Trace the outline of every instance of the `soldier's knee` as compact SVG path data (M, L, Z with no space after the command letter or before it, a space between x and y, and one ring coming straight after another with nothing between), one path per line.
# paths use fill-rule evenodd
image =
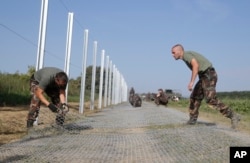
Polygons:
M206 102L208 105L216 105L217 104L217 100L216 99L208 98L207 97Z

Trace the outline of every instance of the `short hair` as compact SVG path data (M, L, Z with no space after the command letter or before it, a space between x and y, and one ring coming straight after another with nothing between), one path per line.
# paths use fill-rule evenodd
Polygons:
M176 47L182 48L180 49L183 51L184 51L184 47L180 44L177 44L173 46L172 49Z
M69 82L68 81L68 77L66 73L64 72L60 72L58 73L57 73L55 77L59 80L64 82L65 83Z
M157 90L163 92L163 91L164 90L160 88L160 89Z

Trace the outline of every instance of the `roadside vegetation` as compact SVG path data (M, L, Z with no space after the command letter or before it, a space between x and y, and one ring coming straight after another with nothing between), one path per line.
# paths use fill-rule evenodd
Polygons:
M25 105L29 105L30 101L29 80L31 76L35 71L35 67L29 66L26 74L22 74L18 72L12 74L0 72L0 107L3 106L10 106ZM73 79L73 78L69 80L68 89L68 101L71 102L79 102L80 92L81 82L81 78L80 76L75 79ZM86 70L85 92L85 101L89 101L90 97L92 73L92 66L88 66ZM100 67L97 67L96 70L95 92L97 95L99 92L100 70ZM104 78L105 76L105 71L104 73ZM96 98L99 96L95 96Z
M217 97L224 103L228 105L233 110L241 116L241 120L239 126L239 130L241 130L250 134L250 99L250 91L234 91L232 92L219 92L217 93ZM204 100L203 99L201 106L199 110L199 117L207 118L207 119L211 120L217 124L220 123L218 124L230 125L230 121L231 122L228 118L224 118L218 110L213 109L206 104ZM171 101L169 104L169 107L172 107L181 111L188 113L189 99L181 99L180 101L176 102Z

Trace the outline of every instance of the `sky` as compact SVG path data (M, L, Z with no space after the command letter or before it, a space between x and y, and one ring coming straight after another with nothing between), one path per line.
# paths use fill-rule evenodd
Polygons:
M250 90L250 54L249 50L250 44L250 0L237 1L233 0L104 0L49 0L44 65L64 69L68 15L69 11L74 14L70 67L70 78L75 78L81 75L82 68L83 50L84 30L89 30L87 65L93 65L93 43L97 40L97 66L100 66L101 58L101 51L105 49L105 53L123 76L128 86L133 87L137 93L157 92L158 88L171 89L180 92L184 96L190 96L187 86L191 78L191 72L181 59L177 61L172 57L171 50L172 46L178 43L182 44L186 50L196 51L210 60L218 73L217 91L239 91ZM0 73L27 73L28 66L36 66L38 40L41 9L41 0L0 0Z

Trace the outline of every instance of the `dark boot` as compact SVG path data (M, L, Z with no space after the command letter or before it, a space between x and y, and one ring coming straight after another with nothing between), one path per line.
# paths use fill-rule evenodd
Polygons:
M32 120L27 120L27 128L29 128L33 127L33 125L34 121Z
M187 122L188 125L195 125L197 121L197 118L191 117L190 118Z

